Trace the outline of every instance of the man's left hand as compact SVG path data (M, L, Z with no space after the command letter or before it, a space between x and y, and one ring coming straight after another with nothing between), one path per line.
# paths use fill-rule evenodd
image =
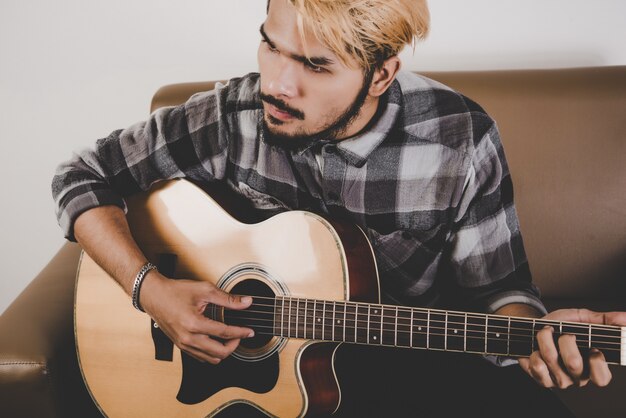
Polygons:
M606 386L611 380L612 376L604 356L599 350L592 348L589 353L587 366L576 344L576 336L569 334L561 335L558 339L556 345L553 337L554 329L548 326L537 332L538 350L533 352L529 358L519 358L521 368L543 386L548 388L555 387L564 389L574 384L584 386L591 382L600 387ZM549 313L543 319L563 321L610 325L626 326L626 312L596 312L585 309L563 309Z

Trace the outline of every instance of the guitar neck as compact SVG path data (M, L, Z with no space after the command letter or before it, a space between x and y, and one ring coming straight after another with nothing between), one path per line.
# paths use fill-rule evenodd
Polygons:
M553 327L556 338L563 334L573 334L580 349L584 352L593 347L602 351L607 361L613 364L624 364L624 327L589 324L475 313L342 301L329 301L279 296L270 300L273 305L273 335L290 338L299 338L315 340L424 349L440 350L509 356L528 356L537 349L536 333L547 325Z

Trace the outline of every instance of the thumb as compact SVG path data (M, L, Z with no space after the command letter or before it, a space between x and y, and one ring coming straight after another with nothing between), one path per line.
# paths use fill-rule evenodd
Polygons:
M212 300L211 302L220 306L230 309L244 309L249 307L252 303L252 297L248 296L244 296L232 294L223 291L219 289L215 289L215 292L212 296Z

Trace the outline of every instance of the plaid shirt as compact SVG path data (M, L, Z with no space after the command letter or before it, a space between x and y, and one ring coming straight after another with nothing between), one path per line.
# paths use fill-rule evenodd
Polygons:
M191 97L184 105L158 109L146 121L115 132L97 142L95 149L83 151L58 167L52 186L59 222L68 239L73 240L73 221L84 211L99 205L116 205L125 209L124 197L148 189L155 181L184 177L201 182L224 181L268 215L291 209L305 210L353 221L368 234L377 259L383 302L413 306L432 306L491 312L508 303L524 303L546 312L532 283L513 202L512 184L496 124L477 104L440 83L409 72L401 72L381 100L379 116L368 130L355 137L339 141L321 141L305 149L290 152L268 144L263 140L263 109L259 94L259 74L250 74Z

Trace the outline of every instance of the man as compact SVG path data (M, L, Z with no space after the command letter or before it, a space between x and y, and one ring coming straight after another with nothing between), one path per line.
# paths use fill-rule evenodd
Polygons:
M125 217L123 197L147 189L156 181L183 176L201 182L224 181L269 215L285 210L302 209L350 219L367 231L377 258L384 302L417 306L449 307L514 316L541 317L546 313L530 277L513 202L511 182L495 123L474 102L430 79L400 71L399 50L428 33L428 11L424 1L272 0L260 32L259 71L195 96L182 106L158 110L148 120L99 141L95 150L82 153L60 166L52 184L60 223L69 239L75 239L126 290L137 307L148 313L179 348L199 360L216 364L233 352L241 340L253 335L250 329L224 325L201 315L208 303L243 310L251 304L250 298L228 295L208 283L168 279L154 269L146 269L146 259L132 239ZM546 327L537 336L538 350L518 364L542 386L564 388L574 384L607 385L612 377L601 352L593 350L584 361L571 335L561 336L555 344L552 328ZM477 391L469 387L475 373L500 377L487 362L436 354L415 355L402 360L430 366L426 384L412 381L397 393L423 395L410 408L422 406L433 415L472 409L463 403L433 404L433 391L452 390L455 374L473 373L453 393L470 403ZM581 310L562 310L545 315L548 319L626 324L626 317L621 313L602 314ZM481 382L476 390L495 402L490 414L498 410L497 395L487 393L503 383ZM548 408L566 414L545 392L533 392L547 403L536 407L537 412ZM384 374L383 360L377 353L359 352ZM353 394L349 393L345 412L363 415ZM376 386L372 394L388 393L384 381L382 387ZM517 390L533 391L522 384Z

